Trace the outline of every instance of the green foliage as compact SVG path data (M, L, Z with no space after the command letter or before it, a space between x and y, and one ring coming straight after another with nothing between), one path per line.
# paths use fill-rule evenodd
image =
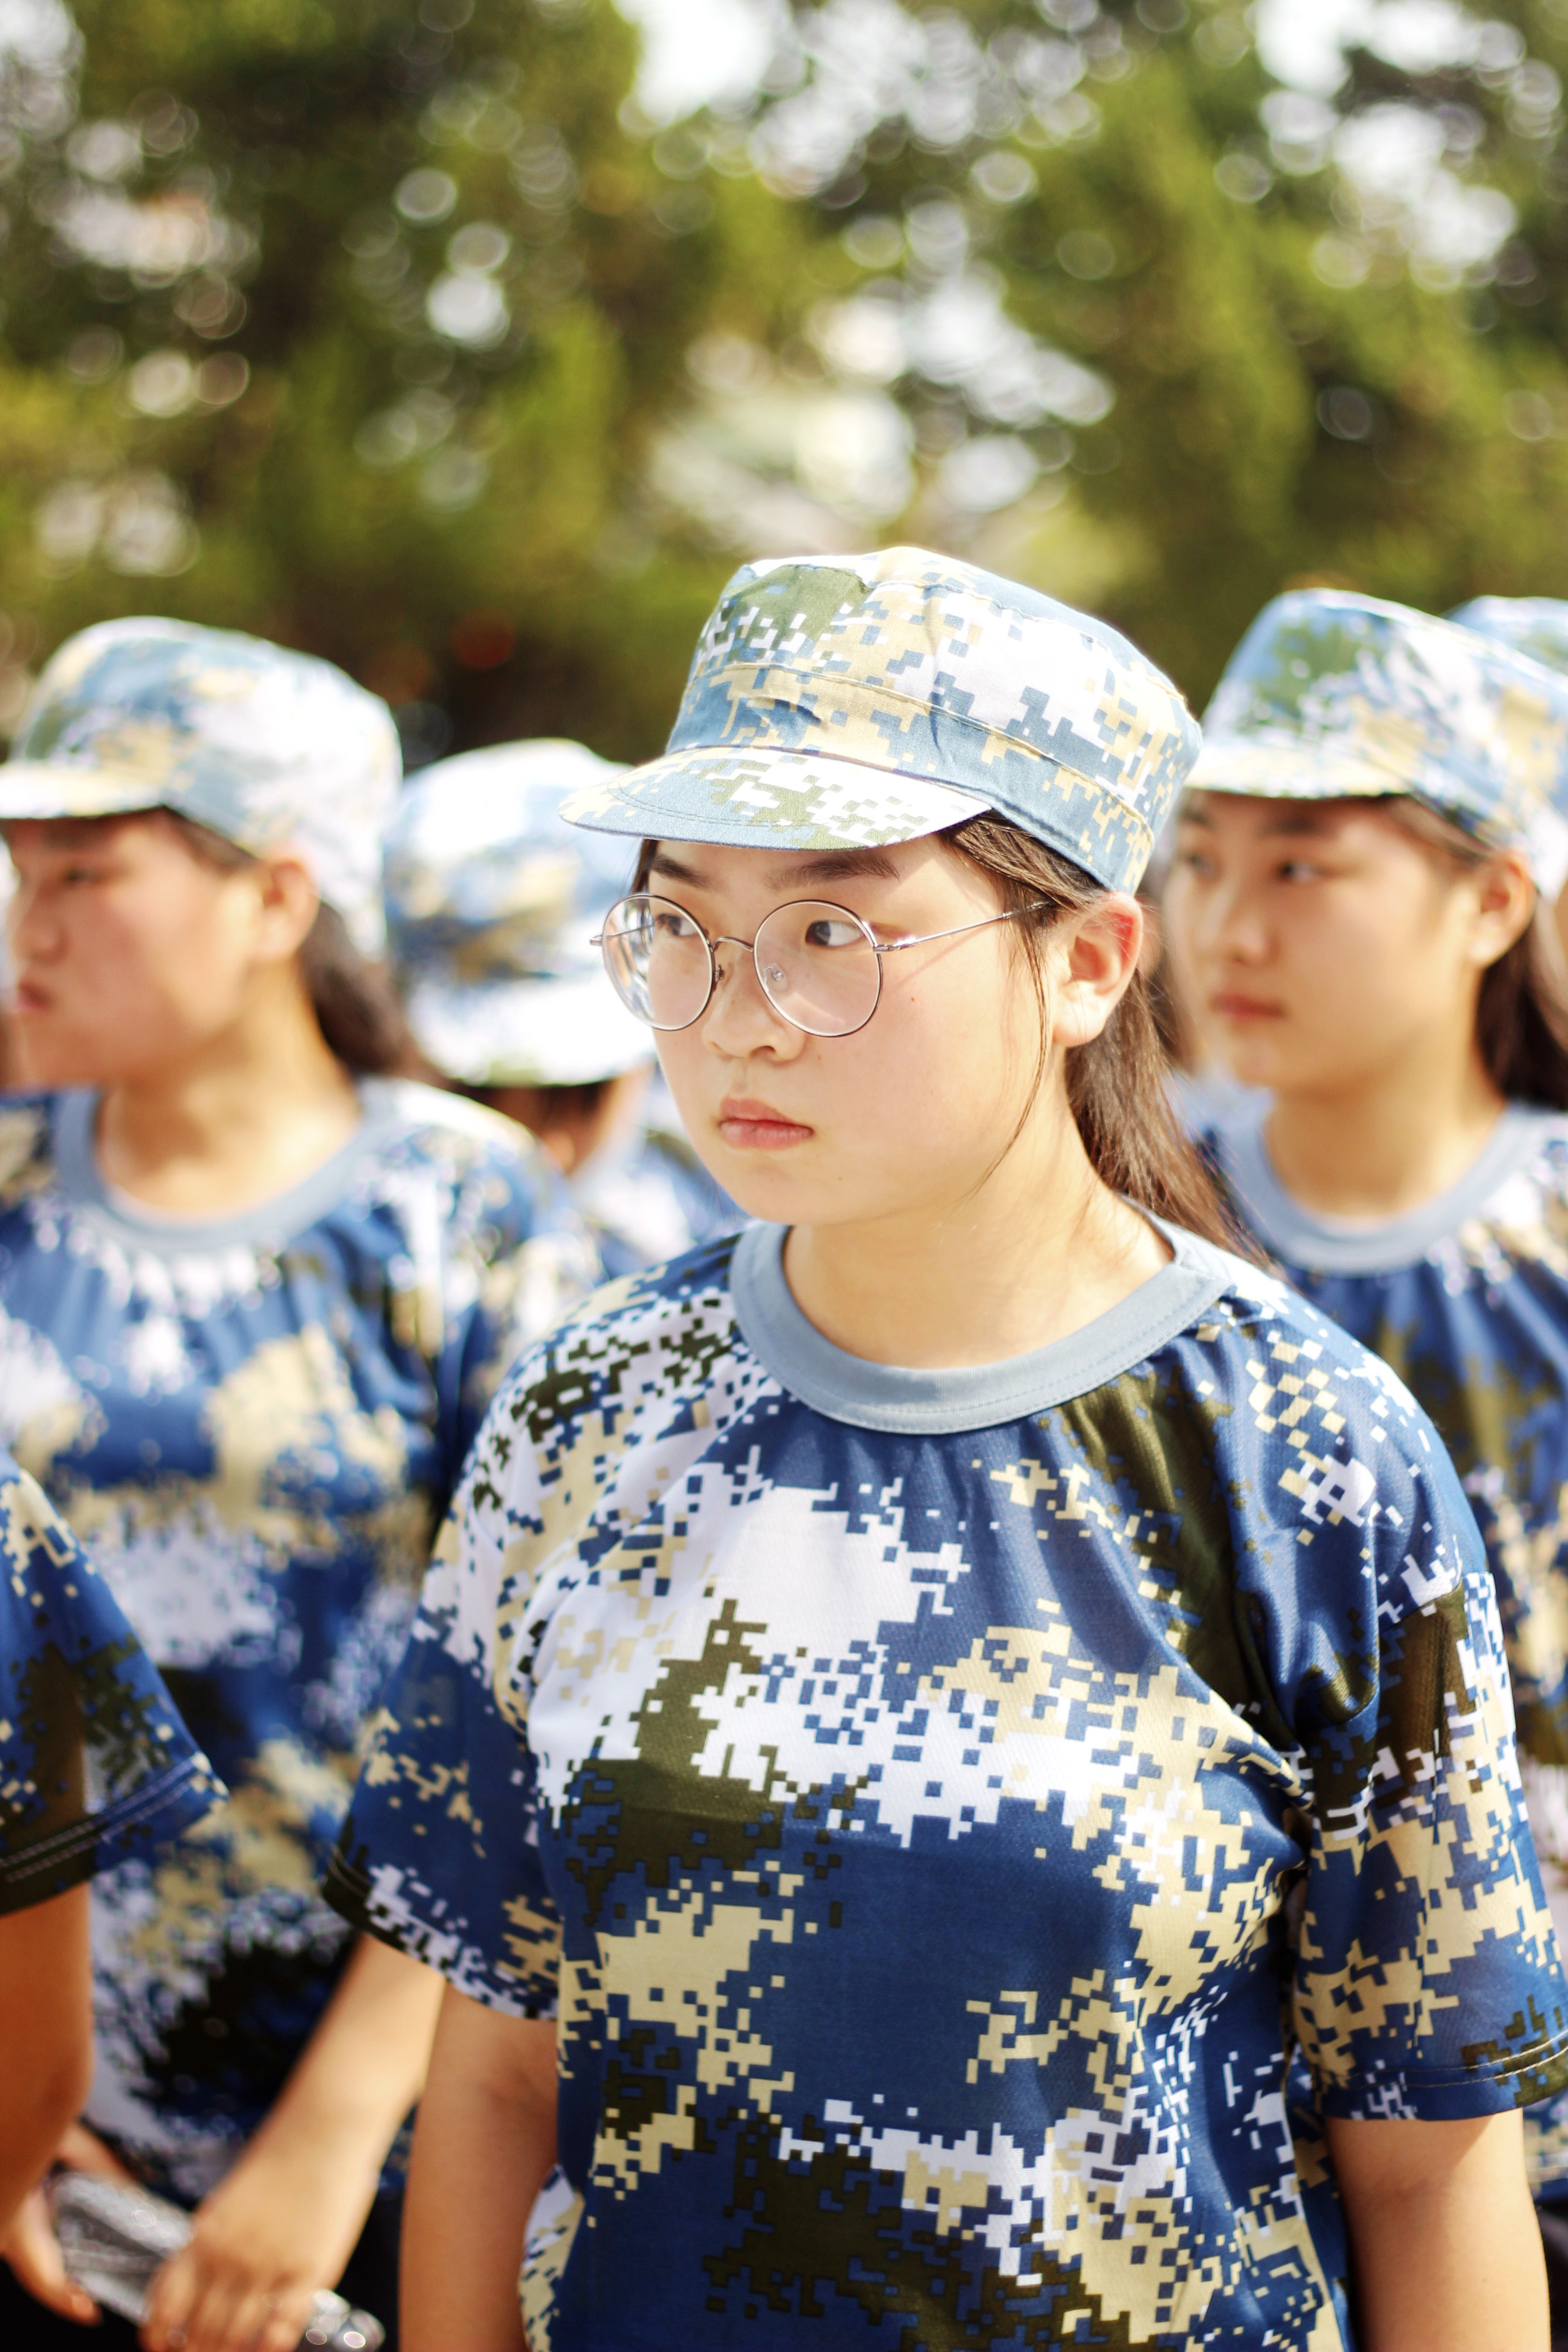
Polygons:
M333 656L398 706L411 751L552 731L637 757L662 740L702 613L740 556L908 536L951 547L1107 613L1167 664L1199 704L1251 614L1287 581L1331 578L1439 610L1478 592L1568 593L1567 177L1552 68L1568 72L1568 0L1478 10L1475 54L1418 70L1360 53L1329 109L1282 115L1238 9L1197 0L967 0L921 16L883 0L796 6L797 37L751 107L660 131L628 103L637 41L606 0L79 0L76 50L37 0L44 35L0 65L0 168L10 233L0 251L0 726L43 652L89 618L149 607L262 631ZM1514 209L1486 251L1447 262L1416 218L1335 164L1342 128L1393 106L1434 131L1448 187L1497 189Z

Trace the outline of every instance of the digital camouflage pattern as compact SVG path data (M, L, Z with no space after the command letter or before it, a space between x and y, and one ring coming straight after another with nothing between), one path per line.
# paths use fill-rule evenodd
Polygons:
M1484 595L1454 609L1448 620L1507 646L1550 669L1568 673L1568 602L1549 598L1509 598Z
M1330 2113L1354 2117L1478 2116L1542 2095L1568 2074L1568 2001L1522 1811L1497 1608L1475 1526L1433 1430L1387 1370L1272 1279L1173 1232L1173 1263L1112 1313L1039 1355L960 1373L904 1373L843 1356L806 1325L783 1281L778 1229L756 1228L590 1299L504 1383L441 1541L328 1883L344 1912L503 2012L559 2017L561 2178L537 2210L521 2293L534 2350L847 2344L909 2352L1061 2344L1325 2348L1346 2344L1344 2231L1322 2164L1299 2174L1284 2093L1299 2045Z
M1134 887L1197 751L1198 731L1176 689L1135 647L1100 621L955 559L905 547L867 554L789 558L749 563L731 578L701 635L665 758L581 789L566 804L572 823L616 833L763 846L829 850L917 838L993 807L1112 887Z
M293 847L305 859L322 898L340 913L361 952L375 956L384 944L380 887L381 836L402 777L398 735L385 706L330 663L247 635L155 617L106 621L66 641L45 667L26 706L0 778L0 818L97 817L160 806L174 809L255 856Z
M142 1211L105 1189L95 1165L91 1094L12 1098L0 1108L0 1433L85 1544L231 1794L196 1839L102 1876L93 1889L99 2072L87 2115L151 2183L193 2200L210 2188L273 2100L328 1999L348 1937L316 1890L363 1752L363 1726L406 1633L432 1539L500 1370L592 1276L586 1244L543 1157L493 1115L418 1086L364 1081L363 1126L344 1150L292 1192L237 1218L185 1223Z
M1568 681L1505 645L1428 614L1346 592L1315 589L1288 593L1264 608L1232 656L1204 719L1204 749L1188 781L1192 788L1278 798L1413 795L1489 845L1523 849L1542 890L1555 896L1568 870Z
M562 818L562 803L574 789L622 772L574 741L540 740L496 746L436 763L415 775L401 796L386 836L384 874L392 954L416 1040L436 1067L462 1083L483 1087L575 1085L596 1082L653 1060L650 1033L620 1003L594 941L612 907L630 887L635 856L626 842L574 829Z
M1528 1808L1560 1942L1568 1949L1568 1118L1517 1108L1506 1114L1481 1160L1449 1193L1385 1227L1348 1232L1317 1223L1285 1193L1269 1166L1257 1106L1201 1139L1235 1212L1304 1297L1390 1365L1434 1421L1480 1525L1496 1588L1517 1720ZM1527 2149L1536 2189L1568 2193L1568 2097L1526 2116Z
M106 1583L33 1479L0 1453L0 1916L47 1900L123 1860L146 1856L209 1813L224 1793L189 1735Z

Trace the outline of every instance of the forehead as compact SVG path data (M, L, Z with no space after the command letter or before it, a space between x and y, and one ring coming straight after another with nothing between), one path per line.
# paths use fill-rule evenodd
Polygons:
M95 817L13 818L0 823L0 835L10 849L68 852L103 846L132 830L142 828L163 814L161 811L152 809Z
M900 879L918 858L924 843L820 852L658 841L653 845L647 870L651 877L697 888L717 889L738 886L792 891L807 885L823 887L866 878Z
M1352 797L1321 800L1278 798L1209 791L1188 793L1178 811L1181 824L1217 835L1260 840L1334 837L1368 820L1380 821L1384 813L1377 803Z

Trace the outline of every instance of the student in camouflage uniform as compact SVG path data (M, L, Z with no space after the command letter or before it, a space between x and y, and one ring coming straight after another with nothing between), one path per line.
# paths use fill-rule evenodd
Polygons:
M1181 823L1166 906L1169 940L1194 1004L1237 1075L1271 1092L1210 1129L1205 1142L1240 1216L1300 1290L1392 1365L1435 1419L1486 1536L1509 1656L1529 1807L1560 1937L1568 1937L1568 1021L1550 917L1568 856L1568 684L1510 646L1432 617L1334 591L1282 597L1253 625L1217 689ZM1568 2194L1568 2099L1527 2116L1527 2156L1538 2192Z
M33 1480L0 1452L0 2245L87 2094L91 2073L91 2015L87 1885L96 1873L152 1853L208 1815L223 1794L101 1577ZM66 2290L63 2299L79 2318L95 2315L89 2297Z
M901 549L742 570L703 634L668 757L579 793L568 814L645 846L605 946L624 1001L652 1025L686 1127L718 1181L762 1223L589 1300L511 1373L485 1423L334 1859L329 1890L350 1917L448 1979L410 2182L409 2352L567 2352L1111 2345L1313 2352L1350 2344L1350 2273L1365 2347L1545 2347L1545 2294L1516 2110L1565 2079L1566 1994L1521 1800L1497 1608L1476 1526L1432 1427L1389 1370L1279 1284L1226 1252L1215 1197L1172 1122L1139 961L1138 878L1198 747L1176 693L1124 639L1042 596L950 560ZM1299 2049L1328 2119L1302 2177L1285 2101Z
M426 768L404 790L388 833L384 874L391 948L415 1036L431 1064L467 1093L531 1129L562 1167L609 1276L628 1273L737 1227L741 1216L698 1161L656 1076L649 1032L621 1003L605 972L595 936L626 887L631 863L626 845L567 826L560 807L573 789L616 772L575 742L546 740L495 746Z
M382 2168L422 2076L435 2003L425 1972L350 1936L316 1892L383 1679L403 1643L428 1548L502 1366L590 1277L592 1257L549 1163L504 1121L395 1074L413 1051L389 981L378 973L380 834L399 778L395 737L384 708L328 665L249 639L161 621L124 621L87 631L49 663L0 778L0 814L19 880L9 919L23 1069L45 1089L0 1106L0 1433L84 1539L231 1793L201 1841L103 1873L92 1890L99 2068L85 2117L143 2181L197 2208L195 2240L163 2271L148 2341L292 2347L311 2291L333 2283L363 2233L354 2292L383 2317L395 2300L397 2170ZM0 2336L8 2347L61 2340L60 2326L6 2282Z

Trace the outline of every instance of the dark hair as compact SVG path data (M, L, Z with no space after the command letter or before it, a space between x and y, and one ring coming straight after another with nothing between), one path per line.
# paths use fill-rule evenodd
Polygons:
M1148 982L1140 968L1098 1037L1065 1054L1068 1102L1091 1164L1103 1184L1136 1205L1204 1239L1259 1263L1257 1249L1232 1218L1204 1162L1185 1135L1167 1091L1167 1067L1151 1005ZM1021 1132L1044 1076L1050 1045L1043 944L1053 925L1067 915L1089 909L1110 893L1082 869L1001 815L987 813L944 830L940 838L996 885L1005 908L1024 908L1044 900L1040 911L1006 927L1027 962L1040 1012L1040 1044L1033 1089L1013 1139ZM645 888L657 841L643 842L633 887Z
M415 1039L387 965L366 959L355 947L338 911L321 902L299 951L299 970L325 1044L352 1075L429 1077L433 1075ZM174 810L161 811L198 861L222 871L237 871L255 862L251 855L218 834Z
M1562 1110L1568 1109L1568 983L1551 904L1538 897L1531 920L1509 949L1481 974L1477 1003L1476 1041L1489 1076L1506 1099ZM1405 794L1363 803L1384 813L1401 830L1458 874L1474 872L1498 853L1420 801Z

